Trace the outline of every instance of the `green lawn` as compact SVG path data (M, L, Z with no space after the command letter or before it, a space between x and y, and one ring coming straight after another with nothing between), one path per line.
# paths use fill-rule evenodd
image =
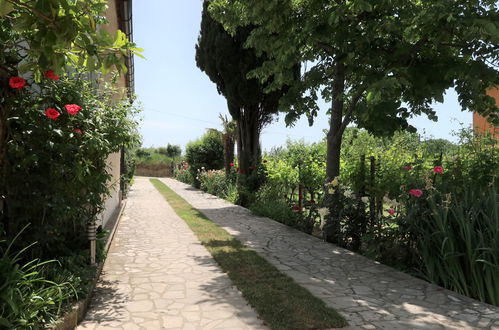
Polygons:
M347 326L346 320L333 309L326 306L324 302L312 295L309 291L295 283L292 279L280 271L255 252L246 247L240 242L193 207L158 179L150 179L152 183L164 197L177 213L188 225L241 292L249 304L254 308L269 327L273 329L322 329Z

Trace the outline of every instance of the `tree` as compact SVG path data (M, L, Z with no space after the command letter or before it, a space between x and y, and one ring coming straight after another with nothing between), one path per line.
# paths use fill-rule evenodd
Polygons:
M236 137L236 133L237 123L233 120L228 120L227 116L223 116L220 113L219 117L222 122L223 130L222 135L222 139L224 147L224 154L225 168L227 175L231 170L232 165L233 167L234 155L234 148Z
M180 146L178 145L173 145L168 143L167 147L166 148L167 156L172 158L174 159L181 156L182 151Z
M400 128L414 130L406 121L413 115L426 114L433 120L438 119L430 104L435 101L442 102L445 91L452 86L457 90L462 109L472 109L488 116L491 121L498 122L497 108L493 100L484 93L487 88L499 83L498 66L499 16L495 1L457 1L381 0L374 1L356 0L349 1L323 0L296 1L274 0L262 2L250 0L211 0L210 13L232 33L244 26L257 26L251 32L245 45L267 54L269 58L248 76L264 82L271 81L267 92L293 83L291 69L296 62L306 63L308 68L302 72L301 82L294 84L281 102L281 110L286 111L286 123L291 124L301 115L306 114L312 122L318 110L317 100L320 96L332 103L330 127L327 137L327 159L326 178L328 182L340 174L340 158L342 135L348 124L354 123L379 135L387 135ZM325 239L334 242L339 226L337 195L327 195L331 212L325 228Z
M23 75L36 83L48 72L53 76L66 70L68 66L79 67L84 67L89 71L101 70L105 74L114 67L119 71L125 71L125 57L140 51L134 44L128 41L124 33L119 30L114 37L102 29L97 29L97 25L107 23L102 15L108 1L102 0L75 1L65 0L0 0L0 43L3 47L0 53L0 197L0 217L4 215L4 208L3 191L6 167L6 143L9 132L9 118L15 107L20 91L9 84L11 78Z
M213 20L207 10L208 3L204 2L200 33L196 47L196 64L217 86L217 91L226 98L229 112L237 124L238 164L242 173L250 173L249 168L258 164L261 158L260 135L262 128L271 122L273 116L278 110L278 102L286 87L277 89L269 93L263 91L270 83L261 83L256 79L247 79L247 74L263 64L265 57L251 49L245 49L243 46L252 30L252 26L238 28L234 36L229 35L220 23Z

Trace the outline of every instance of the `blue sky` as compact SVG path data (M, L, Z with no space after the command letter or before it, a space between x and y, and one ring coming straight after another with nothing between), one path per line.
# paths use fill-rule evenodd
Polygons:
M220 128L219 114L228 115L225 99L217 93L216 87L203 72L195 66L195 46L200 27L202 0L173 1L157 0L134 2L133 14L134 32L134 40L144 51L145 59L135 58L135 91L143 107L142 120L140 131L143 137L143 145L159 147L169 143L181 145L183 149L186 143L201 136L207 128ZM410 123L427 136L452 139L451 131L458 129L461 123L467 126L471 124L472 116L471 112L461 112L455 92L451 91L445 96L445 103L434 105L440 120L435 123L423 117L413 118ZM288 137L292 139L304 139L310 143L323 139L323 129L328 127L325 105L311 128L304 117L292 128L286 128L283 118L265 128L261 140L263 149L268 150L274 146L283 145Z

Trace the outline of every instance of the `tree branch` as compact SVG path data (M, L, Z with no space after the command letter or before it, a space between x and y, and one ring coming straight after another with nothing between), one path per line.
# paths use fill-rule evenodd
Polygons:
M335 49L331 45L321 42L319 42L318 45L330 56L334 56L335 54Z
M54 23L54 19L47 16L35 8L24 3L18 0L6 0L9 2L14 5L20 6L30 10L38 16L48 21L53 25L55 25Z
M339 130L336 132L335 136L338 134L342 135L344 131L349 123L351 122L352 116L358 102L367 88L367 86L360 86L358 90L354 95L350 103Z

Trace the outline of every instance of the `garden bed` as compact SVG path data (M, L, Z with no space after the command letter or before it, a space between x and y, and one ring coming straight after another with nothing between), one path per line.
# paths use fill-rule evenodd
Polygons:
M90 284L87 295L71 306L68 311L64 313L59 320L45 327L51 330L72 330L82 321L86 313L92 297L92 295L103 268L105 262L104 258L96 267L95 274ZM123 211L126 205L126 200L124 200L115 212L112 218L108 222L105 229L109 231L104 248L104 254L107 254L111 245Z

